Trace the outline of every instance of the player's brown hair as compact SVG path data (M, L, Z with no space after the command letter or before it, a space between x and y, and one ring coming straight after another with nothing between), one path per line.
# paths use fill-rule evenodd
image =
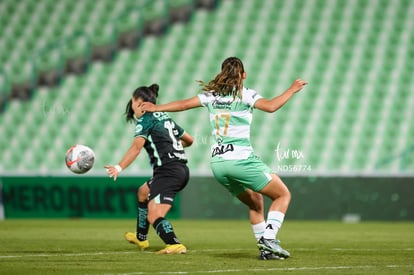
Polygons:
M212 80L210 80L207 84L200 80L198 82L204 91L211 91L214 93L225 96L230 95L236 96L240 97L243 86L243 79L244 67L242 62L239 58L235 57L229 57L223 61L221 68L221 72Z

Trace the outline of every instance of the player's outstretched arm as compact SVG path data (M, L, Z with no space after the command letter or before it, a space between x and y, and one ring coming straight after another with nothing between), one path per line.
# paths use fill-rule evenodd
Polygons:
M198 107L202 107L199 99L196 95L194 97L187 99L175 101L169 103L157 105L154 104L149 102L143 102L141 106L141 107L143 111L154 112L173 112L182 111Z
M180 139L183 146L184 147L188 147L192 145L193 141L193 137L189 134L186 132L184 132L184 133L181 137Z
M108 173L109 177L113 177L113 178L115 182L119 173L130 165L136 158L139 154L143 146L144 146L145 140L143 137L135 137L132 144L125 154L121 161L116 165L107 165L103 167L107 170L107 175Z
M280 95L275 97L274 98L269 100L267 99L262 98L256 101L255 105L254 107L263 111L268 112L274 112L281 108L293 95L295 93L299 91L303 88L303 86L309 84L305 81L300 79L296 79L288 89Z

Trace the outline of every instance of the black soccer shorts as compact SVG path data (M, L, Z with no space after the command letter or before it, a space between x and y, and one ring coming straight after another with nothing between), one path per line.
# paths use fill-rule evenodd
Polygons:
M149 201L154 199L155 203L160 204L167 204L172 205L175 197L178 192L185 188L189 180L189 171L188 166L184 163L176 161L177 162L172 162L154 169L153 177L148 183L150 189L150 193L148 199Z

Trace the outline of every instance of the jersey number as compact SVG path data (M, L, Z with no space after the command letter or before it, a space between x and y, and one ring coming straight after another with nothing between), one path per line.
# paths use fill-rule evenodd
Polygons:
M228 114L224 113L225 114L219 114L221 115L216 114L215 118L216 134L217 135L225 136L227 135L228 125L229 127L230 117L232 115ZM224 118L225 120L224 127L221 135L221 133L220 133L219 120L220 118Z
M174 131L175 126L174 122L169 121L165 121L164 126L168 131L169 133L170 139L171 137L173 147L174 149L179 151L183 150L183 148L182 144L180 140L177 140L176 136L175 136L173 131Z

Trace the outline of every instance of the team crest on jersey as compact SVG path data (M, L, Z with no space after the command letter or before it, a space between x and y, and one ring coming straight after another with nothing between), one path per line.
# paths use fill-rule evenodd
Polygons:
M143 128L144 127L140 124L136 125L135 131L137 134L141 132Z

